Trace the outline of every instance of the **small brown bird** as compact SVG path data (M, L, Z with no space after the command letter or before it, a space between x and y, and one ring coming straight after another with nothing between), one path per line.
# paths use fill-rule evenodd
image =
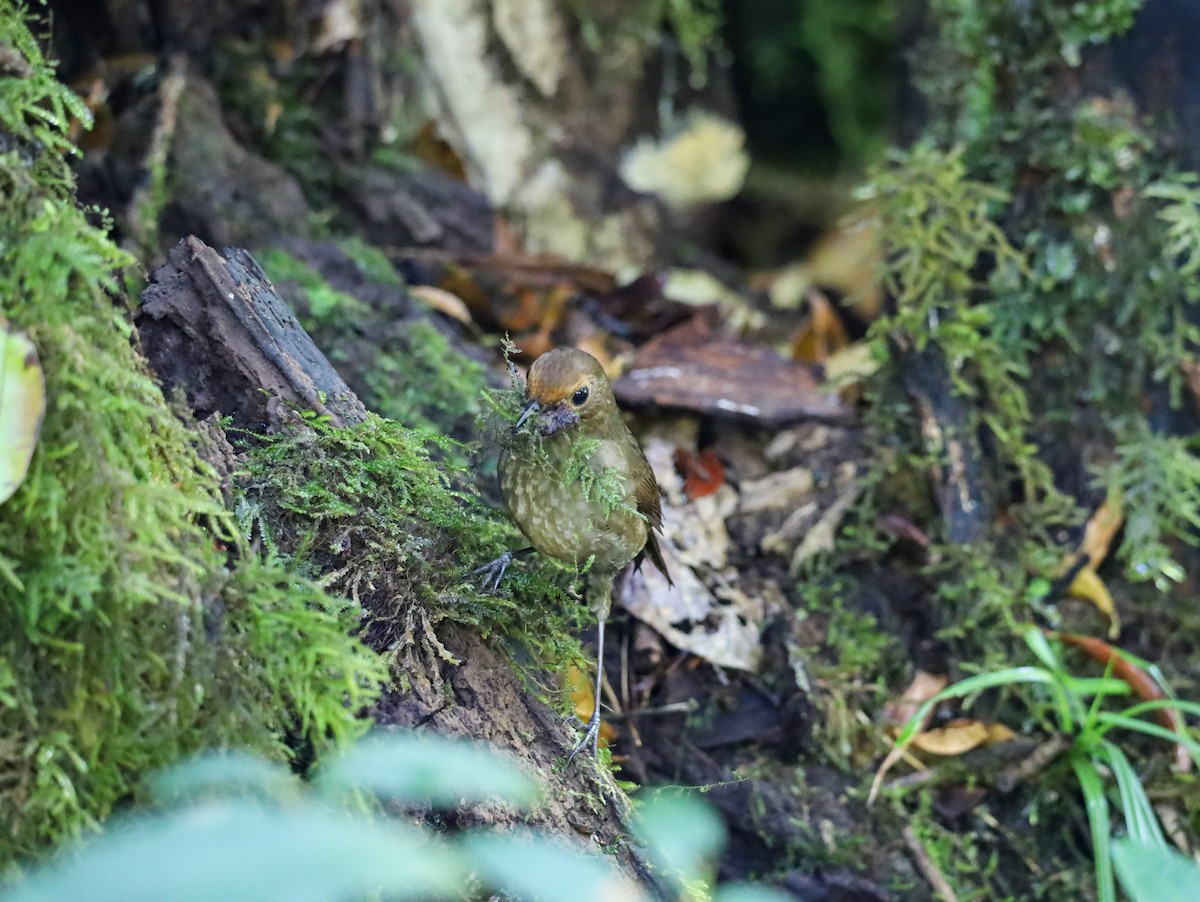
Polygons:
M586 597L598 619L595 706L585 734L569 755L568 762L589 744L596 754L599 733L605 621L611 607L613 578L628 564L647 555L671 582L654 531L661 530L660 491L652 470L638 442L623 421L610 384L598 360L575 348L558 348L536 359L529 372L525 405L514 427L514 440L501 453L498 468L501 493L518 527L537 551L580 566L592 562L587 574ZM477 571L488 574L485 583L496 589L515 553L509 552ZM589 473L570 472L569 463L583 452ZM536 415L537 436L519 432L521 426Z

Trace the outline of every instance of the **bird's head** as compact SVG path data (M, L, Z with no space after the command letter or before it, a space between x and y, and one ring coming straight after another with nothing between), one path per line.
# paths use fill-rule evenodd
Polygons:
M584 428L602 421L617 410L612 388L599 361L589 353L573 348L558 348L538 357L529 370L526 403L514 428L518 428L533 414L539 415L541 435L550 436L561 430L582 424Z

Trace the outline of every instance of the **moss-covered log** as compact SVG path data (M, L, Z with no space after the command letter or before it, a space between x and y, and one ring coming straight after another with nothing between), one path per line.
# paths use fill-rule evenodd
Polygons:
M374 699L383 671L376 656L348 635L357 618L350 604L327 594L312 582L251 555L222 499L217 475L198 455L190 436L135 350L122 274L135 265L76 205L67 160L69 123L89 113L46 65L16 3L0 2L0 42L5 52L0 86L0 313L29 335L42 358L49 402L40 442L25 484L0 509L0 736L0 867L94 825L131 794L140 775L197 748L240 745L287 756L283 736L290 733L318 746L360 731L356 712Z

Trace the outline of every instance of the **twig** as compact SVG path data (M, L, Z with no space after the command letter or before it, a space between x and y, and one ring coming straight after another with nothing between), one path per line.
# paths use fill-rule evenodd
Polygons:
M699 704L694 698L653 708L646 708L624 712L617 712L610 716L609 720L618 720L631 721L637 718L649 716L659 716L682 713L692 713L699 709Z
M912 825L908 825L901 831L906 844L918 868L940 898L945 902L957 902L957 897L953 889L942 872L930 857Z

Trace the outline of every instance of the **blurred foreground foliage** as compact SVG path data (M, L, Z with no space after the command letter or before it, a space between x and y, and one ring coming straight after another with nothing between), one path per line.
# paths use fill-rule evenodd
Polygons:
M95 902L158 902L162 899L237 902L304 899L333 902L352 898L453 899L499 892L507 898L570 902L648 899L647 892L622 875L609 855L529 829L501 830L478 827L450 833L432 831L418 813L450 812L462 805L485 804L517 816L535 807L541 789L512 759L484 746L424 733L393 731L374 733L321 766L310 784L285 769L245 753L203 755L152 778L148 794L153 804L113 820L100 837L70 850L0 895L1 902L61 902L85 898ZM725 843L724 829L716 812L693 794L663 790L641 803L633 839L643 845L671 898L720 902L780 902L787 896L763 886L715 886L714 858Z

